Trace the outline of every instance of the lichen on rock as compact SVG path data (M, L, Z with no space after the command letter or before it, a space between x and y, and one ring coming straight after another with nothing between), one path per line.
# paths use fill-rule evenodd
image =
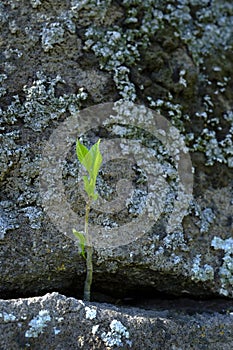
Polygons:
M214 237L211 243L211 246L216 250L223 250L224 252L224 256L222 259L223 262L220 268L218 273L220 278L221 283L221 287L219 291L221 295L228 296L232 296L233 276L233 255L232 257L233 239L229 238L224 240L219 237Z
M40 334L44 332L44 328L46 327L48 322L51 321L51 318L48 310L40 310L37 316L34 317L29 323L30 328L26 331L25 336L27 338L35 338L39 336Z
M76 248L51 223L43 210L38 192L41 154L44 144L60 124L70 116L76 115L82 108L101 103L122 99L133 101L142 107L147 106L164 116L172 126L171 139L175 150L181 143L192 155L194 174L194 197L192 205L189 196L177 195L179 184L176 167L169 154L155 137L131 125L135 119L129 107L125 114L126 125L120 120L114 119L111 126L91 130L83 137L90 145L97 135L118 138L127 156L127 145L124 139L134 141L130 150L140 155L140 165L122 163L119 172L116 164L104 168L99 180L99 191L106 201L113 199L117 191L116 178L126 174L135 187L130 193L124 211L115 216L92 210L92 221L104 228L106 235L111 228L120 227L123 222L136 218L142 213L147 199L151 204L151 218L157 212L162 214L148 233L128 246L96 251L94 264L98 271L96 275L96 285L114 293L114 281L120 285L119 294L125 294L128 287L133 289L139 287L179 294L184 290L197 295L222 293L231 297L231 253L212 245L215 236L227 241L232 232L232 170L233 164L232 61L232 1L209 1L193 0L165 1L153 0L95 1L91 0L63 2L55 2L38 0L22 1L11 0L0 4L0 24L3 35L3 64L0 79L1 108L0 112L1 148L0 160L1 202L0 237L4 247L1 251L1 293L17 290L18 293L39 292L41 288L73 289L72 282L78 274L80 283L77 288L81 288L83 267ZM81 218L84 204L82 198L76 193L79 170L70 151L65 159L62 177L67 201ZM158 175L157 184L148 185L148 177L143 166ZM142 147L148 150L148 157L143 157ZM221 249L226 256L226 261L220 258ZM176 138L177 129L184 136ZM160 190L166 181L167 191ZM155 159L161 163L159 168L155 166ZM127 281L125 286L118 282L123 279ZM169 222L170 232L165 231ZM179 203L174 211L176 199Z

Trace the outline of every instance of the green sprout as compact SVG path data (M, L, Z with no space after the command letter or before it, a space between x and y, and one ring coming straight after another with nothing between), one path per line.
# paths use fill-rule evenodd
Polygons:
M78 139L76 145L76 153L79 161L85 168L88 173L88 175L83 176L84 186L85 191L87 195L85 214L84 234L75 230L75 229L72 230L74 235L79 241L81 251L81 255L85 258L86 262L86 276L84 288L84 295L83 299L86 301L90 301L91 288L93 272L93 265L92 258L93 252L92 241L92 237L88 230L88 225L90 208L93 201L97 200L98 196L96 192L96 180L102 161L102 156L99 149L100 139L88 150Z

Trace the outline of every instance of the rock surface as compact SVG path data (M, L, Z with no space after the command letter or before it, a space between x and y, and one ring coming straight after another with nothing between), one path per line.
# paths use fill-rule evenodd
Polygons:
M148 350L173 349L195 349L228 350L232 349L232 327L233 317L232 313L225 314L211 313L205 313L192 315L183 313L165 311L150 311L137 308L130 308L114 307L108 304L84 303L73 298L67 298L57 293L53 293L40 297L4 301L0 300L0 346L1 350L26 349L83 349L125 349L138 350L144 348Z
M98 181L98 191L106 206L93 208L90 225L96 224L106 231L106 236L96 240L94 256L94 293L104 293L115 299L161 293L199 297L224 296L232 298L233 274L233 82L233 6L231 1L204 0L164 1L99 1L97 5L95 0L80 1L4 0L0 5L1 52L0 97L0 184L1 188L0 207L0 296L6 298L41 295L47 292L57 291L81 298L85 273L85 263L79 254L78 247L70 237L72 226L65 232L62 224L69 222L69 207L79 220L83 219L85 204L79 185L81 172L75 154L75 138L81 136L88 147L100 137L105 143L105 161ZM150 107L163 132L157 135L153 125L147 125L146 113L141 120L134 109L135 105ZM109 103L121 100L128 103L122 118L116 116L107 124L105 115L112 107ZM115 199L125 195L125 185L129 190L125 207L108 211ZM105 242L114 230L120 233L118 239L128 244L111 246ZM147 199L150 203L155 221L148 227L149 216L142 215ZM123 160L116 151L115 158L111 154L111 139L124 151ZM179 186L188 179L192 189L184 195ZM62 159L63 151L54 146L66 141L70 148ZM50 200L57 201L57 217L52 220L52 205L48 205ZM50 181L56 178L57 169L61 174L60 190ZM44 179L49 190L43 192ZM231 318L223 316L227 326ZM181 157L174 152L181 147ZM190 163L194 170L192 184ZM56 159L53 150L61 152ZM154 188L149 182L156 179ZM213 340L218 333L212 332ZM184 142L189 152L185 151Z

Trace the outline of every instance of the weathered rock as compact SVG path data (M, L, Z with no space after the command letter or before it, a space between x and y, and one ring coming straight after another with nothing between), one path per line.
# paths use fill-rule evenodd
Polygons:
M53 293L40 297L5 301L0 299L0 346L1 350L26 349L71 349L127 349L138 350L144 348L148 350L173 349L188 349L231 350L233 345L232 338L232 328L233 317L232 313L218 314L220 313L186 314L182 312L160 311L150 311L137 308L125 308L113 306L109 304L97 304L84 303L73 298L67 298L57 293Z
M1 110L0 126L1 130L0 179L1 183L0 220L0 292L2 296L32 295L55 290L71 293L81 293L86 264L79 255L75 244L60 231L64 218L52 223L41 196L40 174L44 172L41 162L46 143L61 125L86 107L102 103L122 99L134 101L139 105L149 106L166 117L179 131L180 143L183 135L190 152L194 171L193 200L184 216L181 198L177 215L171 216L177 196L178 177L174 162L146 128L145 121L136 125L134 116L125 118L127 125L123 127L114 119L112 127L100 125L83 136L90 145L97 137L136 140L135 147L140 144L157 156L170 189L168 193L158 191L160 203L159 217L146 233L125 245L111 248L107 246L96 249L94 259L94 289L120 297L142 292L164 292L177 295L186 294L203 296L219 294L232 297L233 273L232 244L233 217L233 117L232 106L233 94L231 74L233 67L232 50L233 6L231 1L182 1L178 6L162 1L124 1L121 5L107 0L96 6L95 1L59 1L55 3L48 1L2 1L0 8L2 39ZM108 230L139 218L143 204L150 193L144 169L134 163L117 161L104 165L99 182L99 191L106 201L112 200L117 193L116 182L124 176L133 183L135 190L124 210L112 215L94 210L91 220ZM71 148L63 162L63 179L65 195L73 211L81 218L84 210L84 201L78 191L78 165L75 158L74 135L69 137ZM170 217L175 221L173 230L165 231ZM95 118L90 114L89 127ZM81 128L84 118L76 127ZM150 165L153 170L155 157Z

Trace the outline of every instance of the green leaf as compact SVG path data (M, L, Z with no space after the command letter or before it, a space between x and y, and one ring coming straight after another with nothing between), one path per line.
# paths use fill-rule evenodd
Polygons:
M92 176L95 180L97 176L102 162L102 156L99 150L100 139L99 139L96 144L93 145L89 151L88 154L90 154L91 160L92 160L91 171L91 178Z
M88 196L88 197L92 197L94 193L94 185L93 187L89 180L87 176L83 176L84 186L84 188Z
M102 156L99 150L100 138L89 150L77 140L76 151L79 160L88 172L89 176L89 180L87 176L83 176L85 190L89 197L90 197L94 200L98 199L98 194L95 193L96 180L102 161Z
M83 160L88 152L89 152L87 148L78 140L77 139L76 146L76 152L78 159L79 160L81 164L83 164Z
M74 229L72 229L72 231L75 237L78 238L79 242L79 245L81 250L81 254L84 258L85 259L86 259L85 252L85 236L81 233Z
M96 194L95 191L95 184L92 178L89 182L89 180L87 176L83 176L84 184L84 188L89 198L90 196L94 201L97 200L98 196L97 192Z
M95 144L93 145L85 156L82 161L82 163L88 172L90 177L91 178L96 179L100 166L102 162L102 158L99 148L100 138L99 141Z
M95 191L92 195L93 200L96 201L98 198L98 193L95 193Z

